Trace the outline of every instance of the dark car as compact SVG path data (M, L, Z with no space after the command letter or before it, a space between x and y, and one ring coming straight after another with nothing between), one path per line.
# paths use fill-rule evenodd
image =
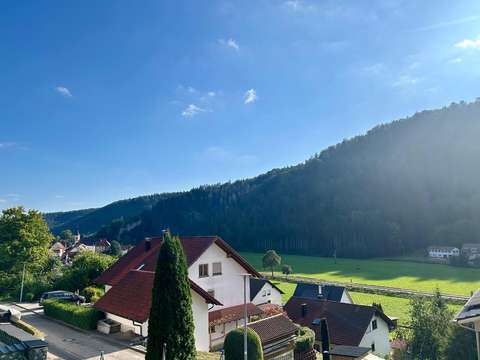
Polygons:
M58 291L52 291L43 293L40 298L39 302L41 305L44 300L51 299L67 301L79 303L83 303L85 302L85 298L84 297L68 291L56 290Z

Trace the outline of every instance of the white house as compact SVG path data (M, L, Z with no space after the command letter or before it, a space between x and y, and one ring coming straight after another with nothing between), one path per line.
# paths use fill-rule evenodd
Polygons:
M56 242L51 246L50 250L54 255L61 258L64 255L65 251L65 246L60 242Z
M209 236L207 237L180 237L187 260L192 296L192 309L195 325L195 337L197 350L206 351L222 345L226 334L243 323L244 281L242 274L246 273L261 279L261 275L224 241L220 237ZM106 294L95 303L95 307L105 312L107 317L122 324L122 331L130 330L143 336L148 336L148 318L151 301L151 292L158 253L162 242L162 238L147 238L141 242L101 275L95 282L105 285ZM252 303L248 303L248 321L263 314L262 310ZM250 300L250 281L246 280L246 297Z
M274 284L267 279L257 278L250 278L250 302L256 305L271 304L278 305L282 305L282 297L283 291Z
M394 329L394 323L382 312L378 308L371 306L366 306L327 300L296 297L292 297L287 303L284 308L288 315L294 322L303 326L307 326L316 332L316 341L317 345L321 342L320 323L320 319L327 319L329 329L330 341L332 345L343 346L365 347L370 348L373 353L382 356L387 355L390 351L389 332Z
M459 256L460 252L459 248L455 247L447 246L432 246L428 247L428 253L429 257L436 259L447 259L453 256Z
M463 244L461 252L470 260L473 260L479 257L480 257L480 243L467 243Z

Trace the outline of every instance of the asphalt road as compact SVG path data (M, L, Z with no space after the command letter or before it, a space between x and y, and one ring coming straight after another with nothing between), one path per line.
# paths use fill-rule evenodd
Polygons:
M92 332L80 331L51 320L42 315L43 310L28 311L18 308L22 313L22 320L30 324L38 329L45 334L45 339L49 345L49 360L55 360L59 359L66 360L87 360L100 359L100 354L103 350L105 360L144 360L144 355L128 348L127 344L123 345L117 341L113 341L100 334Z

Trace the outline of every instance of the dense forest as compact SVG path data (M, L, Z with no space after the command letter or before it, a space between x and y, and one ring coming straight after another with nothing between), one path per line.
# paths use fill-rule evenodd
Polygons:
M169 196L169 194L155 194L117 201L100 208L97 208L64 212L46 213L44 217L51 230L54 234L59 234L62 230L69 229L75 232L78 230L83 234L88 234L97 232L103 225L108 225L113 221L120 219L131 219L140 214L144 211L151 208L160 198Z
M465 242L479 242L480 231L480 100L473 103L453 104L442 109L420 112L411 117L375 127L366 134L342 142L325 150L303 163L292 167L277 169L251 179L217 185L205 186L159 199L153 206L131 220L124 218L120 224L102 229L103 235L118 237L121 242L135 242L144 237L160 234L162 229L169 228L176 234L218 234L236 248L242 250L261 251L272 248L282 252L315 254L331 256L335 250L338 256L357 257L400 255L433 244L460 245ZM126 230L125 225L129 221L137 225Z

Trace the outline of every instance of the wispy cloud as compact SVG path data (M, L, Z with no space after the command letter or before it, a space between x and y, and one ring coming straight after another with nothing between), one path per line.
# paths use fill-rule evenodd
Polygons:
M252 88L252 89L247 90L244 95L244 103L247 104L256 102L258 99L258 97L256 93L256 90Z
M398 80L393 83L392 86L395 87L401 87L414 86L422 79L408 75L401 75L398 79Z
M296 12L303 11L307 11L314 10L315 6L311 4L306 3L305 1L297 0L288 0L283 3L285 7L291 10Z
M465 49L479 49L480 47L480 39L465 39L455 44L454 46L458 48Z
M231 164L248 165L254 163L258 161L258 157L253 155L245 154L237 154L226 149L220 146L210 146L203 151L200 155L201 158L208 161L212 161Z
M422 31L428 31L433 30L459 25L476 21L480 20L480 16L468 16L470 17L465 17L451 20L447 21L440 22L433 24L413 29L411 31L415 32Z
M459 57L451 59L447 62L450 64L458 64L463 62L463 59Z
M18 146L18 144L14 142L0 142L0 150L4 149L13 148Z
M218 42L222 45L233 49L238 52L240 50L240 46L239 45L234 39L230 38L227 40L223 39L219 39Z
M202 112L205 112L206 110L197 106L194 104L190 104L182 111L181 115L184 117L191 118L197 115Z
M57 86L55 89L57 92L66 97L72 97L72 94L69 89L63 86Z
M54 195L55 199L63 199L66 197L63 195L55 195L55 197Z
M370 65L363 68L362 70L363 74L368 75L378 75L385 71L386 66L382 63L376 63L371 65Z

